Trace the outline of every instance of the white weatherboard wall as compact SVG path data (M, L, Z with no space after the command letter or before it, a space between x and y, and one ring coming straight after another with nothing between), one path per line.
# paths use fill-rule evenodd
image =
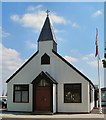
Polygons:
M39 42L39 52L40 54L44 54L46 52L47 53L51 53L53 48L53 41L52 40L50 41L46 41L42 42L44 41Z
M95 90L93 86L91 86L92 91L91 94L91 103L90 100L90 95L89 98L90 106L89 107L89 111L90 111L94 108L95 104L94 98L95 94L94 96L95 93ZM89 90L90 92L90 89Z
M32 103L32 91L31 93L32 89L32 85L29 86L29 103L13 103L13 87L10 87L12 86L8 84L7 88L8 90L7 103L8 107L7 105L8 111L26 111L27 113L27 111L31 112L32 110L32 105L31 107ZM16 82L16 84L17 84L17 83Z
M74 70L64 62L58 57L54 55L52 59L53 63L53 66L55 66L56 79L58 83L58 112L89 112L89 100L88 96L89 92L88 93L89 89L89 82L86 80ZM82 85L82 103L64 103L64 83L81 83Z
M46 41L44 42L39 42L39 50L38 54L34 57L10 80L7 86L8 88L8 110L11 111L32 111L32 100L33 102L32 93L32 86L31 82L41 73L41 71L47 72L56 80L58 84L56 85L58 86L57 93L58 100L57 102L58 106L56 106L56 87L57 86L53 85L53 112L55 112L57 108L57 112L90 112L89 93L89 82L72 68L68 65L56 55L52 52L53 41ZM81 83L82 87L82 103L64 103L64 84L66 84L67 83ZM16 84L29 84L29 103L13 103L13 85ZM41 65L41 56L45 54L43 53L47 53L50 57L50 65Z
M84 90L84 84L82 84L82 103L64 103L64 93L63 84L61 84L58 86L58 90L59 89L61 90L57 93L59 94L58 99L58 112L89 112L88 107L88 102L87 104L88 100L88 96L86 95L88 95L87 91ZM75 83L74 81L73 83Z
M50 52L47 54L51 54L49 53L53 51L49 48L52 47L52 41L48 42L49 41L45 42L43 44L39 45L39 47L41 46L39 53L28 62L16 75L11 79L7 85L8 89L8 93L7 97L8 101L7 99L8 109L10 111L32 111L32 91L33 91L31 86L32 86L31 82L42 72L40 71L52 71L50 70L52 67L47 65L43 65L42 67L41 62L41 57L46 51L46 54L48 50ZM14 84L28 84L30 85L29 92L29 103L14 103L13 100L13 88ZM45 49L42 49L42 45L43 45L43 48ZM51 46L49 47L47 46Z
M32 85L31 83L35 78L41 71L39 65L40 67L40 62L37 61L40 61L38 56L35 57L25 66L17 73L19 74L17 74L11 79L7 85L8 91L7 99L8 109L10 111L32 111ZM14 84L29 84L29 103L14 103L13 100L13 88Z
M56 113L56 86L57 85L53 84L53 113Z

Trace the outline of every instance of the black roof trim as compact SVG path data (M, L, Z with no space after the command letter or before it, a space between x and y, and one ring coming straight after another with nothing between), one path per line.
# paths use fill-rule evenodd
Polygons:
M13 74L6 82L7 84L20 70L27 64L37 55L39 51L36 52L36 53L32 55L33 56L29 58L18 70L14 73Z
M45 72L46 76L49 76L47 77L51 79L53 83L57 84L57 81L47 72Z
M67 61L61 56L56 52L53 50L51 51L57 56L69 66L72 68L84 78L95 88L94 84L90 81L92 80L90 80L82 73L71 64Z
M31 83L31 84L35 84L38 83L39 80L42 80L40 79L45 77L46 79L50 79L48 80L55 84L57 84L57 81L47 72L41 71L41 72Z

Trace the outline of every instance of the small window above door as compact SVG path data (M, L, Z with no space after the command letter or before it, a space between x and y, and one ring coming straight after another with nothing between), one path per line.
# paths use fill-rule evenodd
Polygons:
M39 87L43 87L50 86L50 85L45 79L41 79L39 83L38 84Z
M41 58L41 65L50 64L50 57L45 53Z

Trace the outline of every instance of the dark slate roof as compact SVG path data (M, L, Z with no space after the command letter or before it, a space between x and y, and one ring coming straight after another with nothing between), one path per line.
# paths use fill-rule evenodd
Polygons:
M45 78L49 80L49 82L56 84L57 84L57 81L47 72L45 72L41 71L41 73L30 83L34 84L38 83L40 79L41 80L43 78Z
M56 52L53 50L51 51L57 56L69 66L73 69L84 78L95 88L94 84L90 81L92 80L88 80L90 79L88 78L82 73L71 64L67 61L61 56Z
M25 66L37 55L39 51L38 51L33 55L32 56L32 57L27 60L15 73L5 82L7 83L17 74L21 71L19 70L22 70L24 67Z
M54 40L53 34L50 22L48 15L43 26L40 34L38 40L39 41L37 42L42 41Z

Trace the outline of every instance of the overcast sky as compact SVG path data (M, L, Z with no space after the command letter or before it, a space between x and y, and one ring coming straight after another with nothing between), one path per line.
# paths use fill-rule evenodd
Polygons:
M37 43L38 37L40 33L41 28L44 22L46 17L46 13L45 12L47 9L50 10L50 18L54 31L58 46L58 53L62 56L89 78L94 84L98 84L97 75L97 58L95 58L95 45L96 27L98 27L99 33L99 43L100 53L101 59L103 59L104 45L104 3L102 2L84 2L86 3L80 2L58 2L60 3L54 2L19 2L3 2L2 5L2 24L0 24L0 38L2 33L2 42L0 42L0 47L2 47L2 58L0 58L2 61L2 78L0 78L3 82L3 88L6 92L6 86L5 81L29 58L37 51ZM102 86L103 86L104 77L103 76L103 68L101 63L100 67Z

